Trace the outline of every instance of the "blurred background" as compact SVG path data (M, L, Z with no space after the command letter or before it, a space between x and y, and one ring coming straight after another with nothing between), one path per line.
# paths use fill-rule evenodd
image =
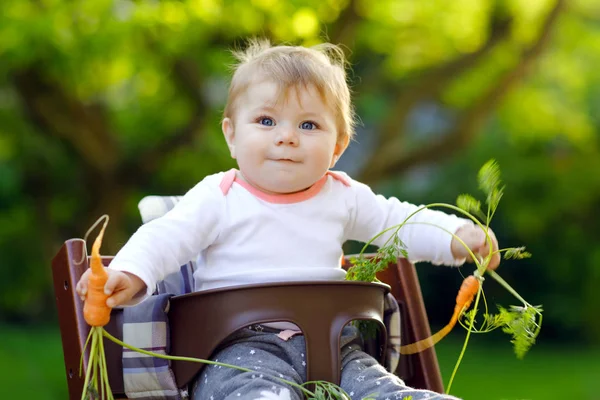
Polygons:
M230 49L242 46L246 37L266 37L277 43L312 45L325 40L342 45L351 63L350 79L360 123L357 138L337 166L382 193L420 204L435 201L453 203L460 193L470 193L484 201L476 182L477 169L490 158L498 160L506 190L492 225L503 247L524 245L533 255L532 259L504 262L498 272L530 303L544 305L544 322L538 342L522 361L513 356L509 337L501 332L473 336L451 392L466 399L600 399L600 231L597 217L600 206L600 2L595 0L286 0L104 0L84 1L48 0L4 0L0 1L0 370L0 398L64 399L68 397L51 278L50 261L65 239L83 236L90 225L104 212L112 217L103 248L105 253L115 253L140 224L136 203L147 194L182 194L206 175L233 167L219 127L232 60ZM448 322L461 276L458 270L419 264L418 269L433 330ZM466 332L459 327L437 347L444 379L447 383ZM519 304L492 280L486 281L489 306Z

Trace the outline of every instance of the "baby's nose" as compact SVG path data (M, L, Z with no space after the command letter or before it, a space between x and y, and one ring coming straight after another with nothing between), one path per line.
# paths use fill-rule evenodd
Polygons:
M277 145L285 145L283 144L292 145L297 145L298 143L298 137L295 132L291 129L281 128L277 136L275 142L276 140Z

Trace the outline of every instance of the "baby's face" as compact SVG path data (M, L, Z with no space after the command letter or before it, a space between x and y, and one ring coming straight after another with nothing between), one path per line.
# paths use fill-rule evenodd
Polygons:
M320 179L335 162L345 148L346 141L338 142L335 115L323 101L316 88L291 88L278 102L278 86L273 82L266 82L252 84L236 103L235 113L232 119L226 118L223 122L223 130L231 152L232 157L236 158L243 177L252 185L268 193L293 193L307 189Z

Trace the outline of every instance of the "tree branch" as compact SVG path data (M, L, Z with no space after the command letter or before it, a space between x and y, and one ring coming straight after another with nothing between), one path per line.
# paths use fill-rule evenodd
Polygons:
M496 17L491 25L491 31L486 42L478 50L461 56L442 65L421 73L417 76L408 77L403 81L415 81L401 89L398 83L382 82L382 90L390 90L389 86L400 92L391 105L386 118L378 128L379 134L375 148L366 164L369 171L383 171L387 165L396 161L399 154L404 147L404 137L407 132L405 128L407 117L417 104L427 98L437 99L446 86L462 72L473 67L492 52L498 44L509 36L512 19ZM379 79L375 74L371 74L371 79ZM364 172L369 175L377 172Z
M520 80L524 78L531 67L539 57L550 42L552 31L565 5L565 0L558 0L542 25L538 39L529 47L522 52L520 60L513 69L509 71L492 87L477 100L473 103L472 107L464 111L455 127L439 141L432 142L405 156L398 155L394 161L383 167L366 168L361 178L365 181L371 181L381 177L396 175L417 164L435 161L446 158L465 148L477 134L489 116L501 101Z
M75 150L83 164L104 174L109 174L114 171L118 161L117 145L107 125L107 120L101 108L97 105L85 105L78 99L66 92L63 88L43 77L40 71L34 65L20 71L13 76L13 81L23 103L25 110L30 116L41 132L55 136L67 141Z
M202 127L211 108L205 102L201 94L202 78L197 71L197 65L191 61L183 59L176 59L172 65L172 76L179 90L186 95L194 106L194 113L186 124L167 136L160 144L144 152L130 162L125 163L121 168L121 175L127 180L134 180L146 179L153 175L162 165L166 157L181 148L188 146L202 135Z
M336 44L343 44L350 47L354 47L351 42L351 39L355 37L356 28L361 19L356 12L356 0L351 0L349 3L340 13L334 24L332 24L328 37L329 42Z
M388 141L399 134L398 127L402 127L411 108L423 100L429 98L437 99L445 87L460 73L473 67L490 54L497 45L509 36L512 20L503 19L498 21L492 25L490 34L487 41L478 49L471 53L465 54L443 65L424 72L413 78L415 82L404 88L393 104L388 119L381 125L381 147L388 146Z

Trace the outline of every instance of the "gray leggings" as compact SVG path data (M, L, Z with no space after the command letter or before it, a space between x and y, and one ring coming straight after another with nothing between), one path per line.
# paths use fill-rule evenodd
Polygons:
M302 392L276 379L278 377L301 384L306 381L305 337L299 334L285 341L272 332L242 329L229 337L216 353L213 360L251 369L256 372L245 372L221 366L206 366L196 381L192 396L193 400L237 400L241 399L256 400L284 399L295 400L304 399ZM342 370L340 386L349 394L352 400L361 399L370 395L372 399L385 400L407 399L412 395L412 400L427 399L458 399L448 395L441 395L431 391L408 388L401 379L385 370L374 358L362 351L362 341L355 327L346 326L342 334L341 343Z

